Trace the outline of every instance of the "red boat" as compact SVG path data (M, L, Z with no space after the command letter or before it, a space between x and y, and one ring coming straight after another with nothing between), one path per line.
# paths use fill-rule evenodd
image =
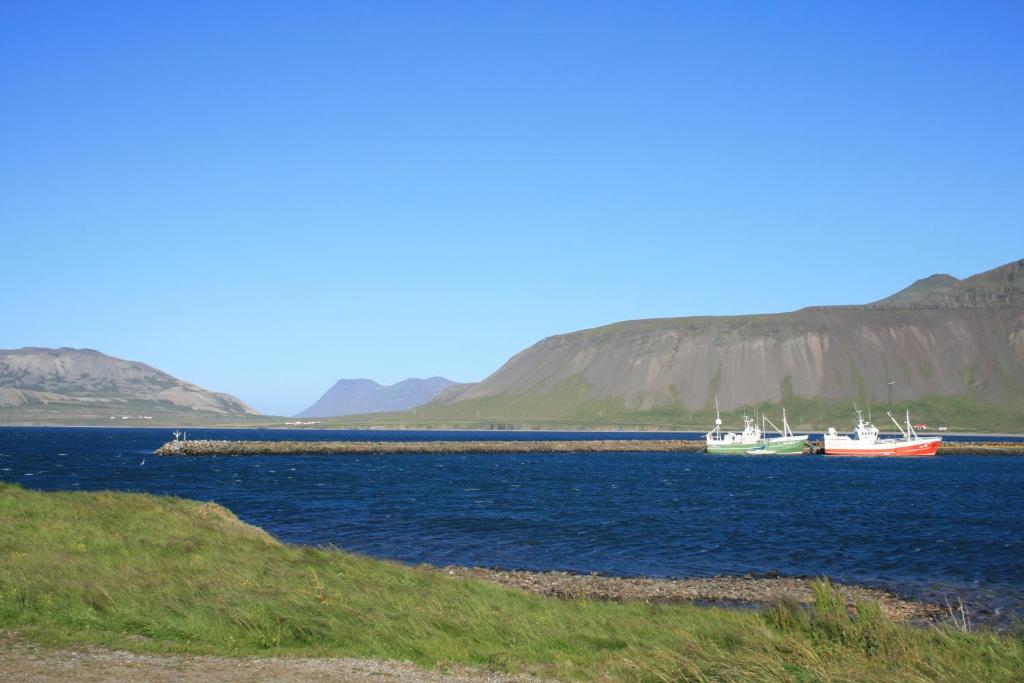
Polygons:
M835 428L830 428L824 436L825 455L858 456L930 456L935 455L942 440L942 436L934 437L919 437L910 422L908 410L906 422L906 430L889 414L890 418L902 434L902 438L879 438L879 429L872 424L863 420L861 411L857 410L858 424L854 431L853 437L838 434Z

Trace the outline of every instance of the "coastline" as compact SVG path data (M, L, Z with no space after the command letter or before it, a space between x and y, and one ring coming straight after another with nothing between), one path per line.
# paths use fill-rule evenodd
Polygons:
M815 599L814 585L823 579L815 578L776 576L719 576L702 578L668 579L645 577L622 577L554 571L507 570L477 567L419 565L425 568L454 577L484 581L558 599L656 603L660 604L689 603L712 606L766 608L781 602L798 603L805 606L812 605ZM887 618L915 625L925 625L943 622L949 617L948 611L940 606L903 597L885 590L829 581L834 590L844 597L848 611L854 612L858 603L875 602Z
M1024 643L1017 634L931 621L918 625L912 613L899 614L858 589L821 582L813 585L813 605L783 589L807 586L810 580L775 577L710 578L717 593L696 581L672 584L653 580L420 566L382 560L337 549L285 544L213 502L113 491L41 492L0 483L0 515L11 521L4 538L0 574L7 586L0 593L0 671L51 681L71 674L83 679L224 680L266 677L275 680L319 680L321 672L371 674L366 680L429 679L420 672L467 673L470 680L510 680L518 677L569 680L790 680L795 672L808 680L924 680L941 670L949 680L1017 680L1024 657ZM760 587L770 609L744 609L756 595L741 589ZM689 584L696 595L669 594Z

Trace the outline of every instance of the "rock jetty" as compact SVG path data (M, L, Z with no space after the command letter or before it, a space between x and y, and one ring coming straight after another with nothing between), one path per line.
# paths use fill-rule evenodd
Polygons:
M373 455L396 454L595 453L620 452L702 452L706 446L704 440L649 439L606 439L602 440L516 440L512 441L482 440L466 441L456 440L434 441L260 441L196 440L180 440L166 443L155 451L155 455L190 456L234 455ZM1024 442L943 442L938 454L1009 455L1024 455ZM809 447L810 453L823 453L821 442L810 442Z
M306 454L321 455L443 454L518 453L591 453L614 452L691 452L704 450L705 441L659 439L655 440L574 440L456 441L254 441L196 440L168 442L155 451L155 455L199 456L208 455L289 455Z

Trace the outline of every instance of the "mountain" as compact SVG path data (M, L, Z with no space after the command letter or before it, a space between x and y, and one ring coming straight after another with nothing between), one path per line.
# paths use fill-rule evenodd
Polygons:
M892 401L954 426L1024 430L1024 259L963 280L947 275L932 275L887 298L869 305L813 307L787 313L718 317L691 317L628 321L546 338L515 355L488 378L459 392L441 395L419 412L436 418L551 419L586 423L606 421L689 424L708 419L716 395L724 411L785 406L798 410L807 421L851 414L851 404L887 406L891 379Z
M177 423L187 424L210 423L258 415L256 411L232 395L207 391L143 363L115 358L91 349L22 348L15 350L0 350L0 423L110 423L112 417L120 424Z
M463 386L442 377L432 377L426 379L410 378L386 387L370 379L340 379L310 407L297 414L295 417L332 417L359 414L406 410L423 405L444 391Z

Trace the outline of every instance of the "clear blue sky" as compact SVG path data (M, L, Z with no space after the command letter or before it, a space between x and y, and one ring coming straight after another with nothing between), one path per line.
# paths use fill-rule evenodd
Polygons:
M339 377L370 377L383 382L438 374L465 381L482 379L517 351L547 335L633 318L790 310L810 304L871 302L935 271L965 276L1024 256L1024 2L859 2L703 3L665 2L59 2L7 0L0 10L0 346L82 346L146 362L208 388L234 393L264 411L289 414L302 409Z

